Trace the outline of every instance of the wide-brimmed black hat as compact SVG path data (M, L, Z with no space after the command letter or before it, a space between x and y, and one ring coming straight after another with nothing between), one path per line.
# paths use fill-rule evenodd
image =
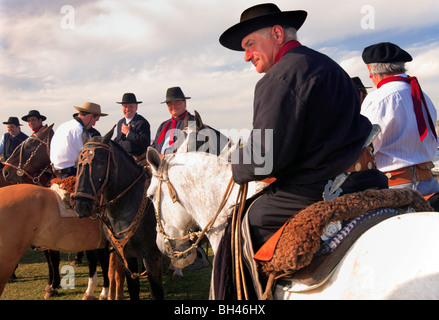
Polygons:
M8 121L2 123L8 125L8 124L12 124L17 126L21 126L20 122L19 124L19 119L16 117L9 117Z
M143 102L141 101L137 101L136 97L134 93L125 93L123 96L122 101L120 102L116 102L119 104L140 104Z
M35 110L30 110L28 114L29 115L24 116L21 118L22 120L27 122L29 117L33 117L32 116L36 117L41 120L44 121L47 119L44 115L41 115L39 111Z
M413 60L411 55L407 52L395 44L388 42L383 42L381 43L375 44L367 47L363 50L362 57L365 64L376 63L381 63L404 62L408 62Z
M166 103L174 101L184 100L191 99L191 97L186 97L180 87L172 87L167 89L166 98L166 100L160 103Z
M297 30L302 26L307 16L307 12L302 10L288 11L282 12L275 4L269 3L254 6L247 9L241 14L240 21L239 23L231 27L221 35L219 41L225 47L237 51L245 51L241 46L242 39L249 34L257 30L275 25L288 26L295 28Z

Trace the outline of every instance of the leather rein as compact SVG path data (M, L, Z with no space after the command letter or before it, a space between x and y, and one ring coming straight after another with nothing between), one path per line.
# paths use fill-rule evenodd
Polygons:
M78 159L78 169L76 177L77 181L79 177L84 171L88 164L89 180L93 193L94 194L90 194L77 191L78 184L75 187L75 192L70 195L71 199L78 197L87 198L93 200L96 206L96 215L105 225L112 242L115 250L122 260L125 268L130 274L132 279L143 278L147 278L147 269L141 274L130 271L124 252L124 248L137 230L148 209L148 198L143 196L135 217L127 228L116 233L107 214L106 209L112 205L127 193L147 173L146 169L122 192L116 197L104 204L105 192L105 188L108 184L111 164L115 167L117 167L113 150L111 146L107 144L98 142L89 142L84 145ZM92 162L94 158L96 149L103 149L108 152L107 161L106 173L104 181L99 189L97 189L92 179ZM144 188L145 190L149 186L150 180L146 178Z

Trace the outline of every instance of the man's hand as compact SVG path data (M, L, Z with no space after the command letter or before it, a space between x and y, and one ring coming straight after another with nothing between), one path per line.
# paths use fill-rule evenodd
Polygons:
M122 122L121 131L122 133L126 135L129 133L130 129L130 124L126 125L123 123Z

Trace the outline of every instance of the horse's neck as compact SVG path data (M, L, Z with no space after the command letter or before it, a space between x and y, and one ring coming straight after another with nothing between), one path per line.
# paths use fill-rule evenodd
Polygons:
M111 201L120 196L115 202L109 209L110 217L116 225L120 225L121 229L129 225L135 216L144 194L145 176L141 177L139 181L134 185L132 185L140 176L142 173L142 169L121 155L116 155L117 172L113 179L106 189L106 200ZM126 191L129 187L130 189Z

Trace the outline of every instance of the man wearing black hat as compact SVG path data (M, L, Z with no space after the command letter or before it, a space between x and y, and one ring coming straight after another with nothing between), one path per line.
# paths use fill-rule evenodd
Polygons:
M182 131L184 128L184 121L186 117L188 121L194 121L194 116L187 111L186 100L192 97L186 97L180 87L172 87L167 89L166 100L162 104L166 103L168 107L168 110L172 117L168 120L164 121L159 127L157 131L156 136L151 146L156 149L161 154L166 154L175 152L178 144L174 144L181 136Z
M44 115L41 115L39 111L35 110L30 110L28 114L28 115L22 117L22 120L29 123L28 124L29 126L33 132L33 134L37 133L43 126L43 122L47 119Z
M430 99L421 89L416 77L411 77L406 74L405 63L413 60L411 55L400 47L390 42L385 42L372 45L364 49L362 57L369 71L369 75L373 82L377 86L377 90L368 95L362 105L362 114L368 117L370 121L381 126L381 132L373 142L377 168L385 173L389 179L389 187L394 188L401 188L408 187L420 191L424 196L439 192L439 184L430 171L434 166L431 161L438 147L437 135L435 130L436 118L436 109Z
M239 23L226 30L220 37L220 43L228 49L245 52L244 58L246 62L252 62L258 73L266 73L256 85L254 101L253 128L247 144L233 153L231 158L240 160L232 164L233 180L239 184L273 177L277 180L271 184L260 197L253 202L248 214L251 236L255 252L292 216L300 210L322 199L322 195L330 180L345 172L351 172L348 179L340 186L343 194L362 190L373 187L387 187L385 176L373 167L373 158L364 163L359 160L361 154L368 155L364 144L373 127L366 117L360 115L360 96L355 84L341 67L328 57L305 46L297 41L296 31L301 27L307 16L306 11L280 11L275 4L262 4L249 8L243 12ZM257 161L257 152L266 156L271 153L273 161L271 167Z
M0 154L3 154L2 162L8 159L12 154L16 147L18 147L22 142L28 138L28 136L22 132L20 127L21 125L17 117L9 117L8 121L4 122L7 126L8 133L4 134L0 142ZM0 166L3 167L3 162Z
M137 113L138 105L142 103L142 101L137 101L135 94L131 93L125 93L123 96L122 101L117 103L122 105L122 110L124 117L117 124L117 135L114 141L121 145L130 155L138 157L145 153L151 142L150 133L150 124L144 117Z

